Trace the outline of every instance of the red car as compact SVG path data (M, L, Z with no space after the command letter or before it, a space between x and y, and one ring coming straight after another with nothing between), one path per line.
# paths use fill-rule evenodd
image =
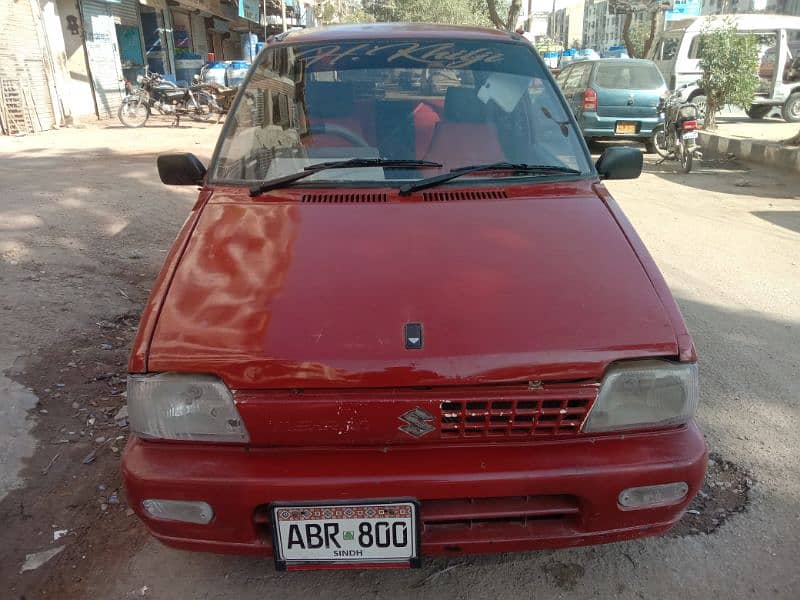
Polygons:
M529 550L603 543L663 533L677 522L703 481L707 449L693 418L698 400L696 353L683 319L657 267L601 180L638 177L643 164L639 149L610 147L593 166L579 130L550 74L529 43L514 33L472 28L390 24L298 31L277 37L256 59L225 125L208 171L192 154L161 155L157 163L163 183L202 186L197 202L167 257L145 310L130 359L128 396L132 433L121 465L129 501L150 532L170 547L272 556L280 569L418 565L426 555Z

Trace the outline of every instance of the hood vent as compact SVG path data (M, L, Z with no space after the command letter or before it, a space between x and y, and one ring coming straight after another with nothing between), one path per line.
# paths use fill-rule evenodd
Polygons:
M507 193L503 190L473 190L453 191L423 192L423 201L429 202L436 201L471 200L478 200L501 199L507 198Z
M324 194L304 194L300 200L304 203L381 203L387 201L387 195L382 193L328 193Z

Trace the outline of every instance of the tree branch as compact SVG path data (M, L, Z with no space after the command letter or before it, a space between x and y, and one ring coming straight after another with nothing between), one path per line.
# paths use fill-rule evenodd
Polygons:
M487 0L488 14L490 20L495 27L499 29L506 29L505 24L499 15L497 8L497 0Z

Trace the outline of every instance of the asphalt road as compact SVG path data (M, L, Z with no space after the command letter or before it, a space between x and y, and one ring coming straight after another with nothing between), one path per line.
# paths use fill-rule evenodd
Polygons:
M91 517L79 532L64 538L67 550L40 568L15 578L7 588L34 597L109 599L143 597L161 600L206 598L246 600L328 598L665 598L799 598L800 586L797 556L800 545L800 300L800 178L728 163L699 165L696 172L681 176L670 163L655 166L650 158L641 179L608 185L663 270L693 333L700 357L702 397L698 418L713 453L746 471L751 483L748 505L709 534L668 536L606 546L522 554L429 560L422 570L279 573L264 559L184 553L168 549L142 535L122 507L103 512L95 504L79 513ZM94 329L96 320L137 309L146 289L137 292L131 278L134 272L145 280L153 276L193 200L193 191L162 188L154 172L154 154L170 149L193 150L207 158L217 129L211 125L180 129L58 131L21 140L0 140L0 283L3 289L0 314L0 371L21 382L38 357L77 331ZM48 547L51 525L70 527L67 508L56 516L39 513L29 526L31 539L9 540L14 553L4 559L21 563L25 552ZM26 438L37 437L36 427L27 433L16 428L22 456L0 463L1 481L19 477L31 487L42 474L25 469ZM61 465L62 459L46 477L85 477L100 485L113 475L94 466ZM127 519L132 534L115 544L116 530ZM44 439L38 439L38 452L52 452ZM39 427L49 418L40 412L32 423ZM11 394L2 400L13 409Z

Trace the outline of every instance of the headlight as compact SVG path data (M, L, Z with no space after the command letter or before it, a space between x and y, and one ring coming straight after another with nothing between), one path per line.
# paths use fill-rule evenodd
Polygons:
M645 360L613 364L607 371L603 380L598 397L591 410L583 428L585 432L605 432L647 427L663 427L684 423L692 418L697 407L699 394L697 367L696 363L676 363L659 360Z
M220 442L247 442L250 438L235 406L231 392L221 380L214 376L172 373L150 375L129 375L127 393L131 430L144 437L177 440Z

